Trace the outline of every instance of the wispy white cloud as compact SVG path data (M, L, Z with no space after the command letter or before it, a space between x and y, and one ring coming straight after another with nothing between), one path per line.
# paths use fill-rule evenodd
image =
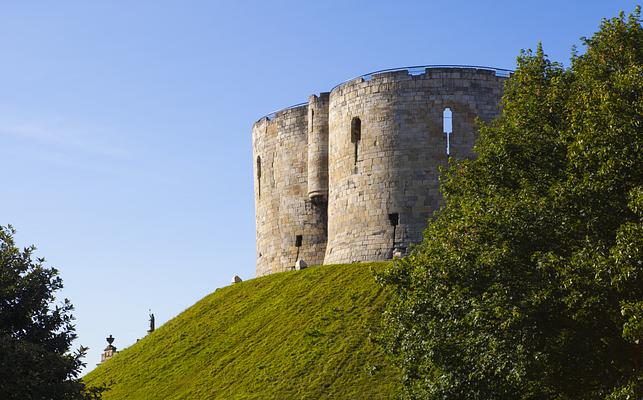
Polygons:
M101 174L126 176L130 179L135 179L167 185L182 182L183 178L172 171L168 172L166 160L161 160L159 155L151 154L148 148L141 148L135 139L130 139L130 132L120 130L110 126L101 126L81 120L58 115L29 113L11 109L0 103L0 159L9 157L27 162L35 161L43 168L49 166L81 171L88 171Z
M131 159L131 151L125 147L113 143L113 139L123 135L117 135L108 128L88 125L83 122L59 116L42 116L24 115L0 109L0 137L13 138L22 142L26 142L31 145L41 147L54 153L68 152L78 154L82 156L95 156L116 159Z

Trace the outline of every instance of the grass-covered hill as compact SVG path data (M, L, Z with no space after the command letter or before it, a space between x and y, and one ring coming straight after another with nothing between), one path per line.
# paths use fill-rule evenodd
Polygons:
M388 399L395 397L399 372L387 363L382 352L370 337L377 328L380 313L388 296L374 280L372 271L384 268L385 263L371 263L314 267L301 271L285 272L255 279L218 289L137 343L98 367L83 379L91 386L111 382L111 390L104 394L105 399Z

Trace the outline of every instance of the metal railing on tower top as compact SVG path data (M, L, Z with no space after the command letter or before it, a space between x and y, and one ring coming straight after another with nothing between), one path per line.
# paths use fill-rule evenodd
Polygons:
M356 79L361 78L367 81L371 79L373 75L391 72L406 71L411 75L420 75L425 73L427 69L474 69L491 71L495 72L496 76L507 77L515 71L512 70L492 67L473 65L458 65L446 64L444 65L425 65L402 67L379 70L360 75L348 80L342 82L334 86L331 91L340 86Z
M335 89L347 83L360 78L366 81L370 80L374 75L391 72L407 71L409 75L421 75L425 73L427 69L475 69L495 72L496 76L503 77L508 77L515 71L508 69L498 68L485 66L471 65L447 65L425 65L402 67L379 70L360 75L335 85L330 91L331 92ZM304 106L308 104L308 102L303 102L268 113L257 120L258 121L264 118L271 120L275 117L277 113Z
M264 118L271 120L275 117L277 113L284 111L285 111L303 106L307 106L309 102L302 102L304 103L300 103L283 108L274 111L261 117L256 121L259 121Z

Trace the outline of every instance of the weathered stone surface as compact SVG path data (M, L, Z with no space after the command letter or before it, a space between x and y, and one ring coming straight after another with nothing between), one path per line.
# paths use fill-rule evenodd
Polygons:
M438 187L439 167L447 165L446 138L443 127L443 112L448 107L452 113L452 132L450 136L450 157L473 158L473 145L477 137L476 116L487 122L498 114L504 79L490 70L471 68L429 68L424 74L412 75L404 70L372 75L368 80L358 78L337 86L329 93L309 97L309 104L277 112L272 119L262 118L253 125L253 143L255 194L257 229L257 276L288 270L297 259L306 259L311 265L388 259L405 255L411 244L421 241L426 222L442 202Z
M233 284L237 283L242 282L242 279L238 276L236 275L232 277L231 283Z
M318 202L310 199L308 195L308 105L298 107L278 112L272 119L263 118L253 126L253 147L257 237L257 276L290 270L298 258L309 260L311 264L322 264L325 250L327 236L326 229L327 206L325 201ZM296 247L299 238L301 245Z

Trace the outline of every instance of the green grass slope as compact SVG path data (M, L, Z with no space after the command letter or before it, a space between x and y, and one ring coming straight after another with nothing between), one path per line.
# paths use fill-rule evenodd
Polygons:
M314 267L304 270L276 274L247 281L215 291L131 347L126 349L87 375L83 380L91 386L111 382L111 390L104 395L104 399L389 399L395 397L399 372L387 363L381 351L369 336L377 327L380 313L388 296L374 281L372 271L385 267L386 263L371 263Z

